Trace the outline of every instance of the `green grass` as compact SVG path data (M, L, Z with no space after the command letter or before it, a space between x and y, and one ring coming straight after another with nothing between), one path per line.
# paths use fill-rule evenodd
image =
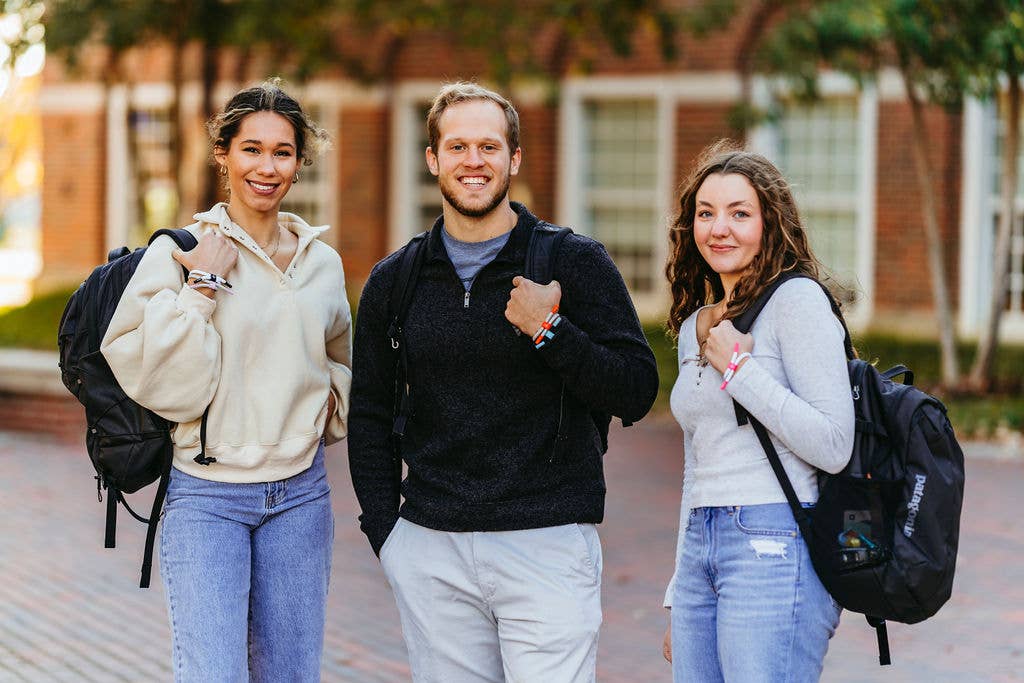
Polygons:
M870 334L857 336L854 340L860 356L875 363L881 369L904 363L914 372L916 385L940 398L947 406L951 422L958 435L964 438L991 438L999 429L1024 430L1024 346L1005 345L999 349L996 359L996 389L989 395L980 397L956 395L952 392L943 392L938 389L940 374L939 346L936 342L900 338L889 335ZM669 395L676 376L677 353L662 324L652 323L645 326L644 330L658 363L660 388L654 411L669 411ZM961 372L966 374L975 354L975 344L963 343L957 347Z
M0 312L0 347L15 347L46 350L57 350L57 330L63 310L73 290L61 290L35 298L25 306Z

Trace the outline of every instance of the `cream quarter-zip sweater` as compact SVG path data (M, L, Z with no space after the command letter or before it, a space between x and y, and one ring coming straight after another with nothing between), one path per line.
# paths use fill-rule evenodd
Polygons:
M174 467L196 477L218 481L244 483L282 480L303 471L310 466L322 434L329 443L345 438L351 377L351 319L340 256L317 238L326 228L311 227L294 214L279 213L279 223L298 237L297 252L283 274L247 233L231 220L223 203L194 216L197 222L186 228L198 237L206 230L218 230L237 244L240 256L228 277L234 293L217 292L213 300L183 285L183 268L171 257L176 245L168 236L159 237L147 250L121 299L100 347L122 389L132 399L178 425L173 431ZM206 453L217 461L204 467L193 460L200 450L201 416L209 405ZM327 415L329 393L336 397L336 413Z

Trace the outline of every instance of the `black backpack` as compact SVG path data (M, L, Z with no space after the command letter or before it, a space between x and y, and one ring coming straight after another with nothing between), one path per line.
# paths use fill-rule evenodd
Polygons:
M404 324L412 299L425 252L429 231L414 236L407 245L401 258L388 303L388 315L389 321L388 336L392 347L397 353L396 379L394 413L395 417L392 438L396 452L410 414L409 386L406 380L408 366L404 340ZM564 238L573 231L569 228L558 227L540 220L529 237L524 267L524 277L540 284L547 284L552 282L558 251ZM603 413L591 413L603 443L607 449L607 437L611 416Z
M855 439L850 463L838 474L819 473L819 497L815 508L803 509L765 428L735 402L738 424L750 422L785 493L819 578L839 605L851 611L863 613L877 632L880 665L890 663L885 619L912 624L933 616L951 595L959 536L959 524L964 488L964 459L942 402L913 386L913 373L902 364L883 372L856 357L840 309L826 287L820 283L843 327L855 416ZM776 288L788 279L805 276L788 272L776 280L733 324L746 334ZM894 381L903 374L905 383Z
M146 248L129 249L121 247L110 252L107 263L97 267L72 295L65 308L58 329L59 361L63 383L85 408L87 422L86 443L89 456L96 471L97 497L102 502L102 488L107 490L105 548L115 548L117 503L121 503L135 519L148 525L141 576L140 587L149 587L156 528L168 483L172 457L171 422L134 402L124 394L100 350L100 344L127 284L138 267ZM149 519L144 518L130 508L123 495L133 493L159 479L159 483ZM150 245L160 235L168 235L185 252L197 246L197 239L185 229L155 231L149 241ZM206 415L202 424L202 442L205 447Z

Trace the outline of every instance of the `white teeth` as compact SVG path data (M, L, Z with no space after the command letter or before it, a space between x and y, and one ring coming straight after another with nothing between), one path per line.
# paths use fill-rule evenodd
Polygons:
M481 185L486 184L486 178L480 177L465 177L461 179L464 184Z
M260 191L269 191L271 190L276 186L272 185L266 185L254 182L255 181L249 181L252 186L256 189Z

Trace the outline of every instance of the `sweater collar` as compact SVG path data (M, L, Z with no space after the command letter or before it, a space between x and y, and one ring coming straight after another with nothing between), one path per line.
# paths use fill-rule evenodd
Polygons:
M211 224L218 227L223 234L247 245L253 238L239 225L232 220L227 211L227 203L221 201L207 211L195 214L192 218L202 224ZM297 236L298 240L297 254L304 250L306 246L323 233L328 230L330 226L310 226L298 215L286 212L278 212L278 221L283 227Z
M518 217L516 224L513 228L507 242L495 257L495 261L518 263L524 262L530 234L536 226L539 221L525 206L517 202L510 202L511 207ZM427 260L451 261L443 243L442 234L444 224L442 215L436 219L428 235L428 241Z

